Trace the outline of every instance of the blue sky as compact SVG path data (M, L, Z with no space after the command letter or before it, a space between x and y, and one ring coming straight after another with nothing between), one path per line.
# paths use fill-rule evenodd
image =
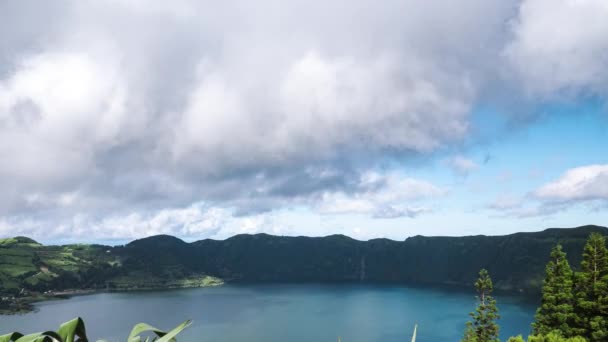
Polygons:
M414 218L407 217L384 219L376 219L363 215L336 215L320 216L304 208L281 211L275 214L279 226L291 226L293 231L306 231L316 227L315 234L322 235L329 231L366 239L380 237L399 239L414 235L448 235L453 236L483 234L499 235L520 231L536 231L551 227L572 227L588 224L605 225L608 220L608 210L596 208L588 203L573 203L556 213L522 217L489 207L494 203L501 200L538 205L538 201L528 198L532 192L544 185L556 180L569 169L588 165L608 163L608 117L604 107L595 103L587 103L548 105L541 109L542 116L523 126L514 128L504 120L504 116L484 111L474 121L474 130L483 132L476 143L457 152L458 156L471 160L477 167L463 174L448 166L447 160L456 152L441 153L419 165L393 165L405 175L426 180L449 190L445 195L431 201L434 212Z
M485 1L400 0L384 2L365 0L226 2L179 0L168 2L125 0L91 2L23 0L0 2L0 236L26 235L45 242L97 242L118 243L156 234L172 234L187 240L225 238L242 233L319 236L342 233L359 239L386 237L399 240L414 235L501 234L589 224L608 225L608 62L608 6L605 0L527 0Z

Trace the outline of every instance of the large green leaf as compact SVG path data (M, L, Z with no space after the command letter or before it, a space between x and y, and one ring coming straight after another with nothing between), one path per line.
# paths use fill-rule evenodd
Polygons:
M63 342L61 336L56 333L57 332L49 331L45 331L47 332L36 333L23 336L16 340L16 342L57 342L55 341Z
M24 335L18 332L14 332L12 333L0 336L0 342L13 342L17 340L22 337Z
M16 332L0 336L0 342L89 342L86 335L85 324L81 318L76 318L61 325L57 332L50 331L26 335ZM155 341L162 342L174 342L177 335L191 324L191 320L187 320L170 331L166 332L145 323L140 323L134 326L128 338L128 342L142 342L141 334L148 332L152 332L158 336L153 339L146 337L145 342Z
M153 332L159 337L166 335L166 332L150 325L145 323L137 323L133 328L128 338L128 342L139 342L141 341L141 337L140 335L145 332Z
M85 325L83 321L80 317L76 318L62 324L57 332L61 337L62 342L76 342L74 341L88 342L88 338L87 340Z
M186 328L191 325L192 321L190 320L186 320L186 321L179 325L177 327L170 331L155 342L170 342L175 341L174 337Z

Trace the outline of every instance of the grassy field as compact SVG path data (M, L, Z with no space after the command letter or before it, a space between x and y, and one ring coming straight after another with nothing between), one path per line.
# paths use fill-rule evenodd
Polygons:
M221 279L205 275L186 272L180 267L170 264L159 264L152 268L140 269L137 263L124 266L124 261L130 257L120 253L123 249L105 246L77 244L58 246L45 246L27 238L18 237L14 238L0 239L0 313L23 312L31 308L30 302L47 299L57 295L104 290L119 291L216 286L224 283Z
M10 238L8 239L0 239L0 284L4 289L15 290L19 288L21 280L37 272L37 268L34 262L35 258L34 250L37 246L26 240L22 244L18 238Z
M105 265L109 267L120 264L118 257L108 254L103 246L87 245L43 246L28 238L18 237L14 238L0 239L0 293L14 293L23 288L30 290L46 290L51 289L55 286L58 279L62 277L68 279L60 284L64 286L83 278L83 274L92 269L101 268Z
M131 274L114 278L108 281L111 290L115 290L119 291L126 290L139 290L154 289L177 288L189 288L215 286L222 285L223 281L220 279L215 277L204 275L195 276L195 275L177 279L167 279L137 272Z

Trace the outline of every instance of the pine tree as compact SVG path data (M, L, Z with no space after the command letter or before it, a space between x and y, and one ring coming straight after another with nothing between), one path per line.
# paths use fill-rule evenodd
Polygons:
M466 326L463 338L462 337L461 342L477 342L477 339L473 325L470 321L466 323Z
M532 325L534 335L540 334L545 335L554 330L559 330L563 336L568 337L575 335L573 328L574 318L575 318L573 305L574 301L573 290L573 273L566 258L566 253L562 251L562 246L559 244L552 249L549 262L546 267L546 277L543 284L542 293L541 305L538 309L535 317L535 321Z
M477 293L477 300L478 304L475 312L469 313L474 322L468 322L462 342L498 342L499 325L495 321L500 318L496 304L496 300L491 296L493 289L492 281L486 269L482 269L479 273L479 279L475 282L475 286Z
M571 337L567 338L562 336L562 334L558 331L554 331L546 335L538 335L534 336L534 335L528 337L528 342L588 342L586 339L580 336Z
M592 233L589 238L584 248L581 266L581 272L577 273L576 280L576 306L575 306L577 329L576 333L584 337L591 341L608 341L608 298L608 252L605 239L600 233Z

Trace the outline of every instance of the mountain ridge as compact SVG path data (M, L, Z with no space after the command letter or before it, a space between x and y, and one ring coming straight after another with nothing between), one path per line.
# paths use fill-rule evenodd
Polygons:
M112 246L78 244L57 246L40 244L26 237L0 239L0 293L15 293L24 289L30 291L53 291L69 289L128 289L179 286L174 284L199 284L204 277L211 276L234 282L357 282L431 285L470 286L481 268L489 269L498 290L525 292L539 291L550 249L558 242L562 243L572 265L577 268L585 241L591 232L599 232L608 237L608 228L595 225L588 225L573 228L550 228L535 232L522 232L498 236L477 235L456 237L448 236L413 236L401 241L381 238L364 241L337 234L321 237L307 237L277 236L265 234L240 234L223 240L205 239L189 242L170 235L158 235L134 240L124 245Z
M552 227L543 229L538 231L524 232L517 232L499 235L490 235L482 234L455 236L447 235L422 235L418 234L413 236L407 237L403 240L397 240L383 237L368 239L370 240L360 240L344 234L333 234L321 236L317 236L297 235L293 236L289 235L276 235L265 233L244 233L233 235L224 239L205 238L188 242L176 236L165 234L154 235L132 240L125 245L127 245L137 241L160 237L169 237L177 239L187 244L192 244L203 241L225 241L236 237L245 236L255 237L256 236L288 238L309 238L314 239L336 237L342 237L356 241L363 242L368 242L378 240L385 240L395 242L403 242L413 238L456 238L483 237L505 237L515 235L537 234L553 232L558 232L566 230L583 230L588 236L587 232L598 231L608 231L608 227L599 225L590 224L574 227Z

